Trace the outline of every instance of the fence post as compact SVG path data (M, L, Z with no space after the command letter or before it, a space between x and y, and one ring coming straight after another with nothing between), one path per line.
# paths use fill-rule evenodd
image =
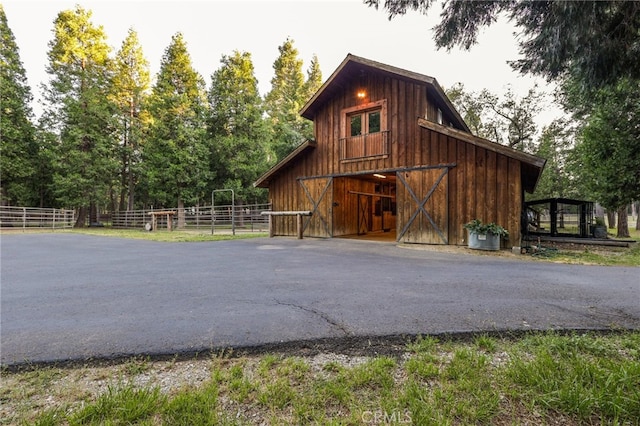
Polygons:
M23 207L23 232L26 228L26 208Z

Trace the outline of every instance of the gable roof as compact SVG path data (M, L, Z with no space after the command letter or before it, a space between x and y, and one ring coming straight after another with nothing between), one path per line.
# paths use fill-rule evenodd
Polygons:
M353 55L349 53L344 60L307 103L303 107L300 112L301 117L313 120L319 108L335 95L339 91L348 86L364 72L374 72L409 81L426 84L428 93L436 105L451 116L456 127L461 128L470 133L470 130L435 78Z

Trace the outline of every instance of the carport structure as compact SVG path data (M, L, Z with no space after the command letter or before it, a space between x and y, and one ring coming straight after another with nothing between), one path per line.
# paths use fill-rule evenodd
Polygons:
M429 244L466 244L466 234L463 225L473 219L498 223L510 231L509 245L519 245L521 232L520 221L525 191L533 192L545 163L544 159L474 136L434 78L354 56L350 54L301 110L301 116L314 121L315 139L306 141L257 180L255 186L268 188L273 210L312 210L304 225L304 236L335 237L393 233L398 242ZM295 223L285 216L275 226L275 235L295 235Z

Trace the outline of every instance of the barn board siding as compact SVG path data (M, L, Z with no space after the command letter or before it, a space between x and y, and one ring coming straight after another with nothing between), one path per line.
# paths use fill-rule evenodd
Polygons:
M507 220L507 224L506 228L510 231L509 245L511 246L519 244L521 237L521 226L520 213L522 208L523 196L521 181L521 162L510 158L509 161L509 195L510 201L508 205Z
M494 152L487 151L486 156L486 186L485 209L484 216L492 222L497 222L497 207L496 202L497 186L498 184L496 178L497 174L496 167L496 153Z
M504 207L509 205L508 186L504 183L505 175L508 179L508 159L506 156L498 154L497 157L497 171L496 202L497 206L496 211L496 223L506 228L508 213L507 209ZM511 231L515 232L517 231L513 230Z
M451 187L454 188L450 194L450 212L455 211L455 221L451 221L450 233L453 232L451 243L460 245L465 243L465 232L462 226L468 217L467 200L465 190L467 185L465 172L466 168L466 145L461 141L452 138L456 146L456 153L455 158L456 168L452 171L456 177L455 185Z

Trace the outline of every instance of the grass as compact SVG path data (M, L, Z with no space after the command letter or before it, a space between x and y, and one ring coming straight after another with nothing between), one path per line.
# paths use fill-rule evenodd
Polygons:
M576 264L615 266L640 266L640 230L630 229L630 239L637 241L628 248L620 248L589 246L579 247L574 249L546 247L543 243L543 250L532 257L537 260ZM610 228L609 233L615 235L618 230Z
M67 232L100 236L139 239L163 242L195 242L218 241L263 237L268 236L268 233L262 232L249 232L241 233L237 232L235 236L230 233L225 233L211 234L210 230L179 230L173 231L159 230L151 232L143 230L111 229L113 228L84 228L82 229L74 229Z
M0 391L0 424L71 425L290 425L309 424L332 425L390 424L448 425L508 425L531 424L598 425L640 425L640 332L608 333L534 333L516 338L481 335L467 340L440 340L429 336L408 341L405 349L392 356L301 356L273 353L256 356L215 355L200 359L161 361L135 359L111 366L58 367L46 366L15 372L4 371ZM184 378L193 377L196 366L202 369L204 377L200 382L190 382ZM166 389L166 377L173 377L173 387Z

